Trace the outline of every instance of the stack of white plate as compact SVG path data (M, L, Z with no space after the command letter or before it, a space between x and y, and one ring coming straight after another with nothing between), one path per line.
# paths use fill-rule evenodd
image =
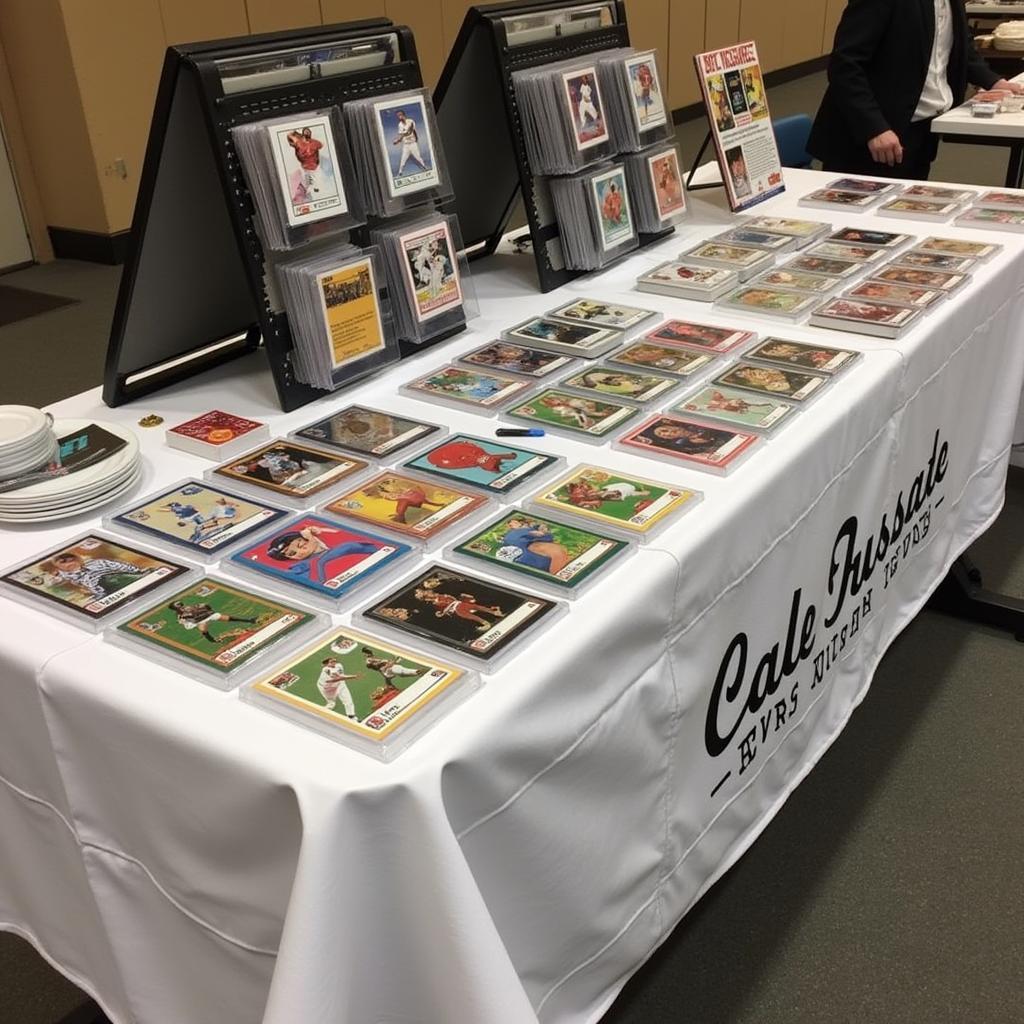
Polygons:
M93 423L126 441L126 446L108 458L73 472L18 489L0 493L0 522L41 522L79 515L106 504L127 493L140 479L142 470L138 441L131 430L117 424L92 420L58 420L52 426L57 437L83 430Z
M57 451L57 438L52 428L52 417L35 408L17 405L0 406L0 481L23 475L39 468L54 458Z

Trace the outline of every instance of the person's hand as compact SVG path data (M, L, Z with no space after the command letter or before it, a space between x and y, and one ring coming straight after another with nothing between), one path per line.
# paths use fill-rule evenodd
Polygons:
M903 158L903 148L897 134L890 129L869 140L868 147L874 162L883 163L891 167L901 163Z
M994 90L1003 90L1008 91L1015 95L1024 95L1024 84L1018 82L1005 79L1001 79L991 88Z

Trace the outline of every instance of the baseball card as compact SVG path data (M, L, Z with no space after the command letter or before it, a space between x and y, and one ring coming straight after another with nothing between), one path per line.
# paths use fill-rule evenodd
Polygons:
M493 494L505 494L547 470L558 461L555 456L540 453L495 441L456 433L440 444L404 464L404 468L455 483L467 484Z
M659 326L645 336L645 340L666 345L678 345L702 351L723 354L730 352L756 339L757 335L750 331L719 327L681 320L669 320Z
M596 68L592 66L581 70L564 73L562 79L565 99L574 134L576 147L580 152L610 140Z
M606 328L590 326L583 323L567 323L543 317L538 317L517 325L505 332L505 338L572 356L577 355L586 358L591 358L606 350L621 338L620 332Z
M396 455L412 446L420 444L443 429L437 425L358 405L351 405L324 419L315 422L299 430L295 436L342 451L375 458Z
M768 338L746 353L746 358L759 361L794 367L828 375L834 375L847 368L857 359L859 354L855 351L825 346L820 346L776 338Z
M717 427L711 427L701 423L674 415L661 414L653 417L645 423L627 433L620 443L625 447L647 453L654 453L704 468L726 469L758 442L758 435Z
M276 493L305 498L316 495L367 468L368 464L362 460L332 455L322 450L287 441L279 440L263 446L236 460L229 461L216 468L214 472L225 479L241 482Z
M442 220L428 229L411 232L398 237L398 245L402 255L401 264L404 278L410 293L414 298L414 311L418 321L422 323L446 312L461 308L463 299L456 252L447 220Z
M590 324L600 328L605 328L615 331L627 331L658 315L656 311L642 308L610 303L594 299L584 298L549 311L545 316L556 320L561 319L577 323Z
M405 389L411 393L441 398L484 409L500 407L530 388L530 382L492 373L485 373L465 367L447 366L410 382Z
M655 401L680 384L677 379L657 374L633 372L618 368L600 365L566 377L561 383L564 387L595 394L645 404Z
M796 402L806 402L829 382L826 376L773 367L762 366L741 361L714 379L712 383L718 386L726 386Z
M379 141L389 171L387 185L390 197L397 198L438 186L440 179L423 96L405 96L398 100L377 102L373 106Z
M609 363L620 364L626 366L661 371L685 377L692 376L707 367L713 361L714 356L653 343L637 342L608 358Z
M459 361L476 366L481 366L501 372L510 373L536 378L543 378L567 366L572 362L570 358L553 353L502 341L496 341L460 357Z
M297 226L347 212L348 205L342 183L330 116L312 115L286 124L277 123L267 127L280 190L290 226Z
M625 58L623 63L629 77L633 114L638 132L645 132L653 128L667 123L667 112L653 53L648 53Z
M591 197L600 227L602 247L605 252L612 250L635 237L636 231L633 220L624 169L620 167L595 175L590 179Z
M505 414L511 418L523 420L547 427L552 427L591 437L604 437L640 413L636 406L584 397L559 389L550 388L542 391L524 402L511 407Z
M327 361L334 371L385 348L385 337L372 260L368 257L316 276L316 285L327 342Z
M791 419L797 407L775 399L756 398L752 395L726 387L709 386L682 400L669 410L686 416L692 414L734 426L763 431L771 430L787 419Z

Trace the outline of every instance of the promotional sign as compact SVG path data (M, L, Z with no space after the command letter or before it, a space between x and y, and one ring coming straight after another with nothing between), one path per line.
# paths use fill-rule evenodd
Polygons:
M780 160L755 43L751 41L722 49L695 55L695 64L708 116L709 124L731 209L735 212L747 209L785 190Z

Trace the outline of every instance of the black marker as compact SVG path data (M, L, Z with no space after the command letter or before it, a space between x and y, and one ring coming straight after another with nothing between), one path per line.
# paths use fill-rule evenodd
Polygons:
M496 436L501 437L544 437L546 432L542 429L538 428L498 428L495 432Z

